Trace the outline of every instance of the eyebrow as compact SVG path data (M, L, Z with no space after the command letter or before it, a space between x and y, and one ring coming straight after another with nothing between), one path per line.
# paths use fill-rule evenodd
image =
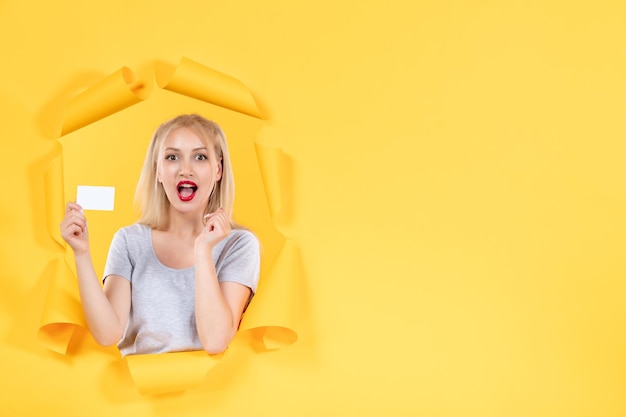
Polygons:
M169 147L167 148L165 148L164 151L180 151L180 149L179 148ZM200 148L195 148L191 150L193 151L208 150L208 148L206 147L198 147Z

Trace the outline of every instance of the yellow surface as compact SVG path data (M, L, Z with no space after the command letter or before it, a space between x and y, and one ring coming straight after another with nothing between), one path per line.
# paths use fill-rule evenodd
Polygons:
M3 415L282 416L306 415L557 416L626 416L626 293L624 243L626 125L623 120L626 74L624 50L626 5L618 1L576 2L518 2L490 1L456 2L355 1L304 3L282 1L78 2L49 3L8 1L1 4L0 107L4 120L1 211L2 283L0 294L0 401ZM44 347L37 335L52 276L62 265L50 263L63 250L48 231L46 201L47 168L62 155L56 139L59 115L76 94L125 66L146 77L156 60L177 64L185 56L248 85L267 124L260 129L259 145L278 149L260 162L283 161L290 178L262 180L265 186L285 193L271 198L263 216L271 216L292 251L297 246L302 264L284 268L302 271L303 282L297 342L281 350L259 353L258 334L246 331L198 387L179 394L142 397L115 349L100 349L78 326L64 356ZM146 139L154 127L134 113L128 113L125 133ZM127 157L108 148L100 154L81 155L100 163ZM131 192L141 161L127 173ZM136 95L144 95L143 87L124 81ZM108 222L90 220L90 227L111 227ZM237 195L242 204L259 196ZM250 210L242 221L256 217Z

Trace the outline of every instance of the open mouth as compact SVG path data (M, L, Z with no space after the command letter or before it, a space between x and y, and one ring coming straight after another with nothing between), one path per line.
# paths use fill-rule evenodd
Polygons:
M198 187L194 182L185 180L186 181L180 181L177 185L177 190L178 198L182 201L189 201L193 199L196 193Z

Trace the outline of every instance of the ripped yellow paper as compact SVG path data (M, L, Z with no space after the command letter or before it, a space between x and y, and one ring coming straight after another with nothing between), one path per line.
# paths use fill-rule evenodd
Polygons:
M47 294L38 333L39 340L50 349L61 354L65 354L69 343L77 326L86 327L80 303L78 288L75 275L63 258L51 261L52 268L47 268L50 272L46 278L50 283L50 288Z
M242 82L234 78L186 58L182 58L178 66L174 67L164 63L160 62L155 65L155 77L159 87L236 111L255 117L260 118L260 113L252 95Z
M63 218L64 208L64 204L63 199L64 195L63 178L63 163L62 152L51 159L44 176L45 197L46 205L46 219L49 233L57 243L64 247L64 242L61 236L59 224L59 219Z
M78 129L112 114L116 113L139 102L147 97L143 83L137 83L130 68L124 67L117 71L75 97L67 106L64 114L61 135L65 135Z
M206 373L222 359L227 354L209 355L203 351L192 351L190 352L177 352L154 355L130 355L125 358L131 372L134 382L142 394L157 394L183 391L199 386L206 377Z
M232 122L233 127L246 123L236 117L247 117L260 122L260 113L251 93L240 81L184 57L177 66L158 63L154 68L158 89L153 89L148 80L137 79L130 69L122 68L79 94L67 104L61 125L61 133L58 139L63 148L61 154L51 161L45 178L47 219L50 234L65 250L65 258L52 260L46 279L50 284L38 331L39 341L53 351L65 354L77 326L86 327L81 307L72 253L60 236L59 225L63 217L65 202L74 200L76 184L113 185L123 201L130 202L136 179L129 174L118 175L110 167L133 165L138 172L145 153L145 146L119 137L120 125L129 130L143 124L153 124L143 128L152 131L161 122L180 113L207 112L226 115L233 111L238 114ZM264 245L277 248L273 263L262 268L258 290L242 320L240 332L250 331L266 349L278 349L297 341L300 286L299 254L295 243L283 236L274 228L275 232L263 222L272 222L278 201L286 201L285 189L274 185L281 184L280 167L272 166L271 155L280 154L280 150L267 147L256 147L256 154L247 152L245 144L229 137L232 158L243 157L242 178L237 178L238 199L260 192L261 200L244 206L255 206L255 210L245 214L247 227L264 232L258 236ZM178 352L166 354L126 356L125 361L139 391L144 394L156 394L185 390L199 385L224 355L211 356L203 352ZM118 203L113 213L89 212L88 219L94 264L98 272L108 249L108 242L94 245L94 236L111 236L116 229L131 222L133 216L127 211L119 212ZM257 207L267 205L267 220L263 219ZM147 135L133 130L131 136L136 134L147 142ZM257 170L251 169L250 155L254 155ZM115 147L117 141L123 141L124 146ZM116 152L124 149L119 159ZM99 164L111 163L98 169Z
M259 284L258 293L265 294L272 294L272 297L260 297L251 304L242 320L240 330L262 329L262 342L266 349L271 350L278 349L293 343L297 340L297 314L300 297L300 283L295 277L301 276L300 263L300 257L296 245L290 240L285 240L271 271Z

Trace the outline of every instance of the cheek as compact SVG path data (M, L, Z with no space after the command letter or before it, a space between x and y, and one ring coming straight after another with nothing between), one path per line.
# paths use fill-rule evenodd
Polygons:
M157 167L156 172L156 176L159 183L161 183L166 180L171 174L172 168L171 164L159 164Z

